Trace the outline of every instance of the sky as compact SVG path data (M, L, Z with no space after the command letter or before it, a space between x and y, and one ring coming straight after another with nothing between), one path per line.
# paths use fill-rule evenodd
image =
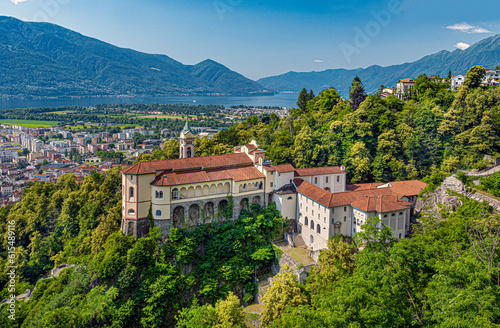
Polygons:
M28 21L41 21L53 23L118 46L149 53L164 54L185 64L194 64L207 59L212 59L252 79L292 72L319 71L336 68L356 68L374 65L387 66L417 60L423 56L443 50L462 50L483 39L500 33L499 0L333 0L327 1L271 0L139 0L0 0L0 15L9 16Z

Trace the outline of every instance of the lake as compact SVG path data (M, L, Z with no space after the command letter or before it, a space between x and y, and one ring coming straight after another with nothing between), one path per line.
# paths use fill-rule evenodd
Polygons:
M163 104L179 104L202 105L217 105L228 106L232 105L263 106L296 107L298 93L281 93L273 96L183 96L161 97L116 97L94 98L75 98L53 99L29 100L0 100L0 109L47 107L55 107L73 105L88 107L100 104L150 104L154 103Z

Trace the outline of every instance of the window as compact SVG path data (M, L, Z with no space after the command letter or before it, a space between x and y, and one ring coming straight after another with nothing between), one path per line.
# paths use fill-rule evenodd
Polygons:
M271 182L270 185L270 187L273 187L273 182Z
M326 223L326 217L324 217L324 223Z
M319 224L317 226L317 233L320 234L321 232L321 228Z
M162 211L160 210L156 210L155 215L157 217L162 217Z
M128 212L129 215L135 215L135 211L133 209L129 209Z
M172 200L176 200L179 199L179 189L175 188L172 191Z
M163 199L163 191L155 191L155 198L158 199Z
M346 212L346 207L344 207L344 212Z
M312 210L312 215L314 215L314 210Z
M344 222L346 222L346 216L344 216Z
M395 215L395 213L392 213L391 216L394 217Z
M300 203L300 208L302 208L302 203Z
M399 239L401 239L401 232L399 235Z
M403 212L399 212L399 215L403 215Z
M318 209L320 209L320 204L318 202Z
M133 198L134 196L134 189L135 188L131 187L129 189L129 198Z
M315 221L311 220L311 229L314 230L314 222Z
M306 205L306 213L308 211L308 207Z
M305 217L305 224L307 227L309 222L308 221L308 217Z
M320 221L320 214L318 214L318 221Z
M337 182L340 182L340 176L337 176Z
M325 179L326 184L327 183L329 182L329 178L327 176Z
M270 174L273 175L274 175L274 171L271 171Z
M259 187L259 189L263 189L263 184L264 183L260 182Z
M387 218L387 214L386 215L385 213L384 218Z
M316 178L318 177L314 178L314 183L317 184L318 182L318 178Z
M332 214L334 214L334 208L332 208Z
M286 199L289 200L293 200L293 198L294 197L290 196Z

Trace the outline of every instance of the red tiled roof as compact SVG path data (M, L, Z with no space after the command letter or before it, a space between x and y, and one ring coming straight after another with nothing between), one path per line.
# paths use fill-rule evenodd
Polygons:
M402 181L390 182L391 187L393 188L388 188L394 190L394 194L397 194L401 196L399 197L406 196L417 196L427 185L427 184L421 181L417 180L411 180L407 181ZM383 188L378 188L381 189L385 189Z
M277 166L271 165L266 165L264 166L268 172L275 171L279 173L284 173L291 172L295 171L295 168L290 164L285 164L281 165L275 165Z
M391 196L381 196L379 197L368 197L351 203L351 206L355 207L365 212L375 212L383 213L397 211L406 209L413 204Z
M336 166L332 166L328 167L308 168L299 169L295 169L295 176L309 176L318 175L333 174L348 173L345 171L341 171L340 167Z
M194 171L173 172L171 171L165 172L158 176L151 184L157 186L162 186L177 185L197 183L231 179L231 180L236 181L252 180L253 179L264 178L264 175L259 172L254 166L247 166L243 167L237 167L214 170L199 171L193 172Z
M371 189L377 188L379 186L385 184L383 183L364 183L360 184L356 184L346 185L346 191L355 191Z
M410 78L405 78L407 79L401 79L398 81L397 82L397 83L401 82L406 83L412 83L416 82L414 80Z
M294 182L297 187L298 192L310 198L327 207L334 207L350 205L352 203L371 197L378 197L385 196L398 199L404 196L411 196L418 195L423 188L425 188L426 184L418 180L406 181L391 183L392 187L367 189L356 191L349 191L338 193L331 193L317 186L303 180L295 178Z
M160 171L164 171L193 170L198 169L203 170L205 169L227 167L253 164L252 160L244 153L233 153L231 154L219 155L187 158L145 162L137 163L123 170L122 173L127 174L139 175L144 174L151 174Z

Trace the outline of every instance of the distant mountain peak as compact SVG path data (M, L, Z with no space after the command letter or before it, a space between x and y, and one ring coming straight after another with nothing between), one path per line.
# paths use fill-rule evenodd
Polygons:
M0 95L21 97L118 95L119 94L153 96L159 95L214 94L241 95L268 94L271 93L258 83L247 78L210 59L193 66L183 64L165 55L154 55L117 47L54 24L26 22L7 16L0 16L0 91Z
M326 87L335 87L342 95L347 96L349 87L356 75L360 77L367 92L374 93L382 83L387 86L395 86L397 79L408 77L416 77L421 74L447 76L450 69L454 75L467 72L472 66L481 65L487 68L494 68L500 64L500 34L482 40L464 50L457 49L452 51L443 50L433 54L425 56L417 61L384 67L375 65L362 69L347 70L343 69L330 69L319 72L288 72L281 75L268 77L256 81L268 88L279 91L294 91L299 92L303 87L319 92Z

